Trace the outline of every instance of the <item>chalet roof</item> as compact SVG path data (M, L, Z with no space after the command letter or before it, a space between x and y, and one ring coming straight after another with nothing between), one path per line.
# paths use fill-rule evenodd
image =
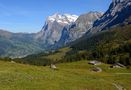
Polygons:
M115 63L114 66L116 66L116 65L121 67L125 67L126 66L120 63Z

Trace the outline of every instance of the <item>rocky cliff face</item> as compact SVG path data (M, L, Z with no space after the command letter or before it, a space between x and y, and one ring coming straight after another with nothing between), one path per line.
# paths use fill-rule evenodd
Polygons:
M52 45L59 41L61 37L63 28L68 25L69 25L74 22L75 22L78 17L79 16L67 14L62 15L58 14L54 14L53 16L49 16L46 21L45 24L40 32L36 34L36 39L42 42L47 46Z
M91 29L94 23L94 21L95 21L100 18L103 14L104 13L96 12L89 12L89 13L81 15L80 15L76 21L76 22L73 23L65 27L64 28L62 32L61 38L57 44L58 46L66 44L71 42L81 37L87 32Z
M119 25L120 25L126 22L127 24L131 22L127 22L125 21L131 17L131 0L113 0L109 8L101 18L94 23L93 27L94 27L91 31L91 33L95 33L109 28L112 27Z
M104 13L96 12L89 12L89 13L81 15L77 20L75 23L75 27L72 26L70 30L69 28L69 33L70 31L68 41L69 42L73 41L81 37L92 28L95 21L100 19L100 18L103 14Z

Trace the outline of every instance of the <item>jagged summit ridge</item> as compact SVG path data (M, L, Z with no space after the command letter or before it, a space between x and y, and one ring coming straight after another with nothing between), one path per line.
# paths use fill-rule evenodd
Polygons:
M109 8L99 20L95 21L94 26L93 24L93 29L90 30L90 33L96 33L100 31L105 30L112 27L116 27L115 26L123 24L127 19L131 17L131 0L113 0L109 7Z
M69 24L76 21L78 17L77 15L63 14L62 15L58 13L56 13L53 15L48 17L46 21L49 22L54 22L55 21L61 24Z

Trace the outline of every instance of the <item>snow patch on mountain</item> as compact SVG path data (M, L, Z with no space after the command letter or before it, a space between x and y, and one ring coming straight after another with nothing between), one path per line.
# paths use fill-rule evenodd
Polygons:
M69 24L76 21L78 17L77 15L64 14L62 15L57 13L53 15L48 17L47 20L47 22L55 22L55 21L61 24Z

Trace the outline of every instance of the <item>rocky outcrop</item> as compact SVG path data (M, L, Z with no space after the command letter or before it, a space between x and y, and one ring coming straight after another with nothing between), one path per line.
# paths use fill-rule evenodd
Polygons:
M127 22L125 21L131 17L131 0L113 0L109 8L100 19L95 22L93 26L94 28L89 32L91 33L95 33L100 31L105 30L109 28L114 27L118 25L124 24L125 23L130 24L131 22Z

